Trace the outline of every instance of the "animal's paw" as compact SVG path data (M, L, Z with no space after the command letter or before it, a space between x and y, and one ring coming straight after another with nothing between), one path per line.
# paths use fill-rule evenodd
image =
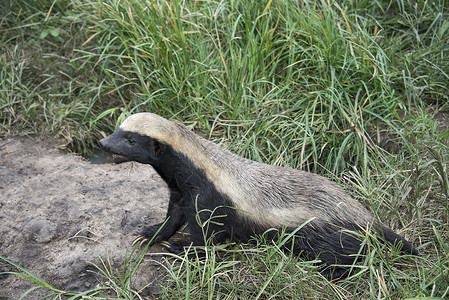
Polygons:
M164 241L160 243L160 244L170 252L179 256L186 256L190 258L191 259L203 258L206 254L205 250L203 246L193 246L191 242L183 241L174 241L172 242Z
M174 254L180 254L185 252L186 251L186 247L187 247L191 244L187 244L184 242L172 242L164 241L160 243L160 244L170 252Z
M142 236L144 236L149 239L150 239L154 236L159 236L161 235L163 231L161 228L161 224L156 225L150 226L144 229L142 233Z
M320 273L329 280L332 281L337 281L345 278L349 276L350 270L346 268L339 267L335 267L329 266L322 270Z
M143 230L142 234L138 236L133 240L132 244L133 246L137 245L141 246L141 245L151 241L151 245L159 241L164 239L164 238L161 234L161 225L159 224L160 225L156 225L148 227Z

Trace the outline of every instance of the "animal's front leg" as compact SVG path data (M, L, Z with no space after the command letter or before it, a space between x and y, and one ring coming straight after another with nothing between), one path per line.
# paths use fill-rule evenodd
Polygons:
M153 238L152 243L164 241L168 239L177 232L186 221L184 211L182 207L183 203L182 198L180 194L176 192L172 192L171 195L168 209L165 222L145 228L139 236L133 241L133 245L140 243L144 243L149 241Z
M185 218L190 235L190 241L174 241L166 244L169 251L178 254L184 252L188 247L192 246L201 248L208 245L218 244L230 236L229 234L236 223L235 212L233 209L223 205L224 201L221 195L210 189L204 189L199 192L191 193L190 197L186 198L185 208L184 213Z

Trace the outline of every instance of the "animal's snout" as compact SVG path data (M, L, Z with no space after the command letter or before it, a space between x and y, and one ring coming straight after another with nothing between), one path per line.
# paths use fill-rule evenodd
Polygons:
M104 138L100 140L99 139L99 144L102 149L108 152L109 152L110 148L108 145L107 141L107 137L105 138Z

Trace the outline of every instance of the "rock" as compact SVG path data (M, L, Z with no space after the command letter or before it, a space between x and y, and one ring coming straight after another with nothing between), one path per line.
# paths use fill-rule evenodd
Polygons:
M33 220L25 224L24 228L25 228L24 232L29 235L29 238L39 243L46 243L51 241L55 237L57 225L53 222L47 221L49 220L45 220L38 218L40 219Z

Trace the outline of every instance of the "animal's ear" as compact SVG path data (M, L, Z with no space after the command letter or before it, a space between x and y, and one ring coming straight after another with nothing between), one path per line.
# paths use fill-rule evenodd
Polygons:
M160 148L161 150L160 143L158 141L154 140L153 143L153 149L156 156L158 156L160 153Z

